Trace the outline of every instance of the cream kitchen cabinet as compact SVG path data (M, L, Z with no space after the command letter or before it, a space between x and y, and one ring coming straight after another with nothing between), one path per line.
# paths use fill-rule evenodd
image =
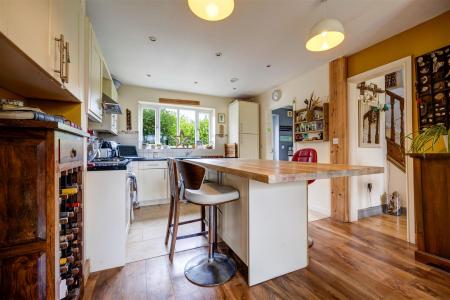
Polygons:
M91 24L86 17L86 55L88 58L88 66L87 71L88 83L88 115L91 121L102 122L103 113L102 100L102 87L103 75L102 68L103 64L101 51L96 38L95 33Z
M116 135L118 134L118 116L117 114L105 113L102 118L102 122L101 123L95 122L89 122L89 128L98 132L105 132Z
M81 90L80 68L83 67L80 61L80 39L82 31L82 8L85 0L0 0L0 30L17 46L46 71L55 78L78 99L82 99ZM61 36L65 40L62 44Z
M139 201L141 205L150 205L166 203L168 202L168 191L169 187L167 163L166 161L141 161L139 162L137 178L138 176L138 193Z
M49 73L51 73L50 53L49 49L50 33L50 21L51 5L50 0L0 0L0 29L10 40L30 57L34 61Z
M58 80L74 95L81 100L82 96L81 84L84 65L81 60L82 56L81 53L83 44L81 40L83 31L83 24L84 16L82 10L84 0L50 0L51 5L50 44L50 51L52 67L52 75Z

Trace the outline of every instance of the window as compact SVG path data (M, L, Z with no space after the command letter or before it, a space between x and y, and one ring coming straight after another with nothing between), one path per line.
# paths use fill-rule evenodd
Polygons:
M191 108L175 106L141 103L139 113L139 118L140 140L143 145L147 144L154 145L160 144L172 148L204 148L214 146L214 124L213 122L214 110L205 108Z

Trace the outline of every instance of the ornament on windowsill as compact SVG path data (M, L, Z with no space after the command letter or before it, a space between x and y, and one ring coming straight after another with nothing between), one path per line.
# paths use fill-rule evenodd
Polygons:
M385 91L377 86L376 84L372 83L367 84L364 82L362 82L357 85L357 87L360 91L360 96L359 94L358 100L370 106L374 112L385 112L389 110L389 105L380 102L379 99L379 94L385 93Z

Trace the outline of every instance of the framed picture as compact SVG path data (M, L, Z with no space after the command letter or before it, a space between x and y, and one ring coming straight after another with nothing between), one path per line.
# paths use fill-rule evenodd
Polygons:
M359 147L364 148L376 148L380 147L380 112L375 112L372 107L365 103L359 100L359 124L358 128L359 136Z
M225 113L218 113L218 123L225 123Z
M287 117L288 117L292 118L293 116L293 112L294 111L291 110L287 111Z

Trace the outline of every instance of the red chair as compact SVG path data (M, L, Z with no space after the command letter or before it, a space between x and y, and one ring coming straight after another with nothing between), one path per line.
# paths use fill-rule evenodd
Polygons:
M302 162L309 163L317 163L317 152L315 149L311 148L306 148L296 151L292 159L292 161ZM308 180L308 185L314 182L316 180Z

